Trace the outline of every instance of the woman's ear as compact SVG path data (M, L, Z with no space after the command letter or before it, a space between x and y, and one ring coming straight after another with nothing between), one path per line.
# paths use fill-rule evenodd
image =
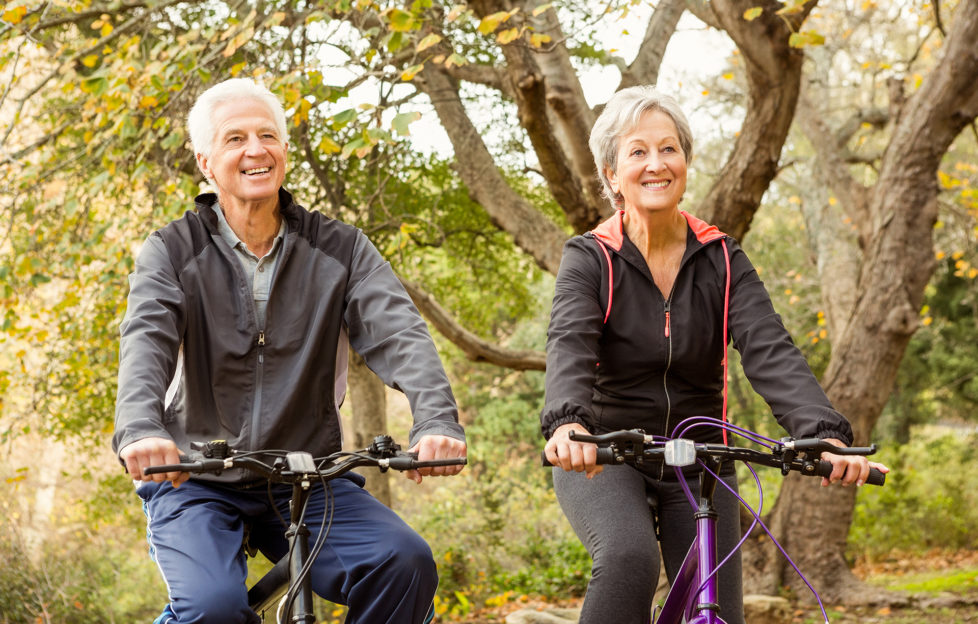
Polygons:
M605 175L609 182L611 188L613 192L617 195L620 191L619 185L617 181L617 177L615 171L610 167L606 166L604 171Z

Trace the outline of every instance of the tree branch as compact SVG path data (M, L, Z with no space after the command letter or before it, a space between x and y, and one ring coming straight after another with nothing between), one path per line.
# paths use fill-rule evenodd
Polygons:
M436 329L441 334L462 350L471 361L484 362L516 370L545 370L546 354L542 352L523 350L513 350L502 348L486 341L464 328L428 293L421 288L418 284L399 276L408 293L421 312Z
M619 89L639 85L653 85L657 83L660 66L668 44L686 7L686 0L663 0L657 6L647 26L645 35L634 62L623 72Z
M775 13L783 6L776 0L713 0L710 5L717 19L745 57L748 88L748 99L746 115L732 152L715 183L702 203L704 217L735 238L742 238L748 230L764 193L776 175L781 152L793 119L800 89L803 53L789 45L789 36L799 28L816 2L809 2L803 10L787 19ZM759 3L763 8L762 14L751 22L743 18L743 13Z
M482 205L496 225L513 236L515 243L535 260L540 267L552 273L556 273L567 236L561 229L510 187L500 173L480 134L467 115L459 95L457 81L437 65L429 65L419 77L423 90L427 93L438 116L452 143L457 162L456 169L475 201Z

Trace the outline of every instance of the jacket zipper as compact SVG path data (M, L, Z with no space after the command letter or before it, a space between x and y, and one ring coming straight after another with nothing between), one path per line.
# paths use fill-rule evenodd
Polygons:
M662 377L663 389L666 402L666 409L664 430L662 434L664 437L669 435L669 422L671 415L671 400L668 385L668 374L671 367L672 351L671 322L671 301L675 285L673 283L673 287L664 303L665 322L664 331L667 347L667 356L666 365ZM665 465L663 462L660 466L659 480L664 477Z
M259 436L261 404L262 398L263 376L264 349L265 345L265 335L263 330L259 330L257 341L258 351L257 355L256 382L255 396L253 403L251 440L250 449L257 449Z

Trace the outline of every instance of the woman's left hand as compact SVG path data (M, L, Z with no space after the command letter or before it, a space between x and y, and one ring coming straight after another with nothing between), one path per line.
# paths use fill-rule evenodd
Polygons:
M840 481L844 487L854 483L858 486L862 486L867 480L871 467L877 469L883 473L889 472L889 468L879 462L871 462L864 456L837 455L829 452L823 452L820 458L831 463L834 468L828 477L823 477L821 486L827 486ZM824 441L841 448L846 448L846 444L839 440L826 437Z

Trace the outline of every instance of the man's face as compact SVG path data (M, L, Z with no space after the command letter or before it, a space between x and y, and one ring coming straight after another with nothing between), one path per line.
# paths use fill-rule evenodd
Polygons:
M210 155L196 154L201 169L217 188L219 198L224 208L247 207L270 201L277 201L278 191L284 179L287 161L287 144L284 137L280 136L271 113L263 102L251 98L219 104L213 111L215 133Z

